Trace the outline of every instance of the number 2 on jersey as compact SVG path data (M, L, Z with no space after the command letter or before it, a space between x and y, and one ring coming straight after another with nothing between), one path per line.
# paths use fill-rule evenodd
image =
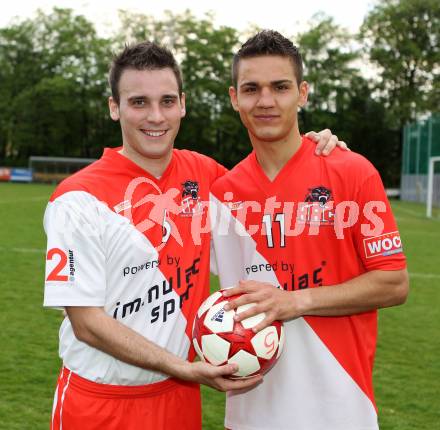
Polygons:
M58 263L55 267L50 273L47 278L47 281L59 281L66 282L69 276L63 275L58 274L63 270L67 263L67 256L65 252L58 248L53 248L48 251L46 260L53 260L54 256L59 255L60 259Z

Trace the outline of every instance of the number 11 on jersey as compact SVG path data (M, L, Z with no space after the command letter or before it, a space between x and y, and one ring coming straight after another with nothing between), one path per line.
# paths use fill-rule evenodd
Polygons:
M284 213L275 214L273 222L272 221L272 216L269 214L264 215L262 219L262 224L264 225L268 248L274 248L273 227L274 223L278 224L280 240L279 247L285 247L285 217Z

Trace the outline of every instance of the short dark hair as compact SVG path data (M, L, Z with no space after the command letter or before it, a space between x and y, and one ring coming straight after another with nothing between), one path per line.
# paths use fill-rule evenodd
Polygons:
M181 96L183 89L182 75L178 64L170 50L165 47L161 46L154 42L146 41L130 45L126 45L122 52L114 56L110 67L109 76L109 83L113 99L119 104L120 100L119 87L119 82L123 71L127 69L142 70L159 70L169 68L173 71L177 81L179 93Z
M270 30L262 30L245 42L233 58L232 71L232 81L235 88L237 88L238 72L238 66L241 59L263 56L269 55L287 57L291 60L298 85L303 81L303 67L301 54L296 46L288 39L276 31Z

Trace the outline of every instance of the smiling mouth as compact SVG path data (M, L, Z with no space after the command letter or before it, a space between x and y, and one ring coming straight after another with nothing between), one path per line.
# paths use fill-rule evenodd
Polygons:
M255 118L258 120L273 120L278 118L278 116L276 115L255 115Z
M166 134L167 130L162 130L156 131L141 129L140 131L144 134L150 137L160 137Z

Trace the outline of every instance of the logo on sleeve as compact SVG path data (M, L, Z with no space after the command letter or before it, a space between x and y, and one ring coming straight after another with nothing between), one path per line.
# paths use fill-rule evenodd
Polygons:
M69 249L67 255L65 251L59 248L51 248L48 252L46 258L49 271L46 281L64 282L70 281L74 281L75 277L75 263L73 251ZM67 276L66 271L68 274Z
M402 252L402 245L400 235L398 231L394 231L396 232L388 233L374 237L364 239L364 249L366 258L371 258L379 256L387 256Z

